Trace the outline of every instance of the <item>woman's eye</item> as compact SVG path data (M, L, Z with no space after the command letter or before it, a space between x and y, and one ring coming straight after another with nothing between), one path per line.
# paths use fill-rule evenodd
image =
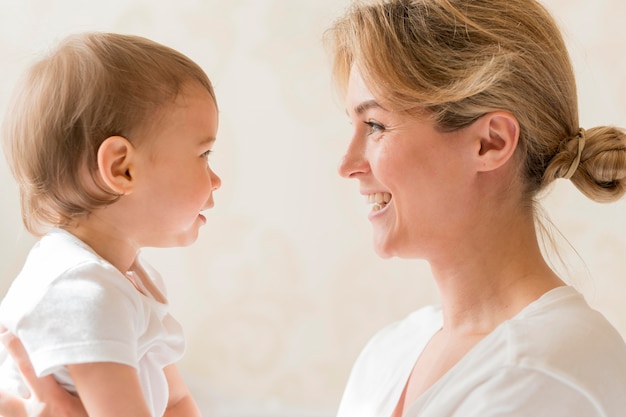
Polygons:
M379 123L372 121L365 121L367 122L363 122L369 127L369 130L368 135L384 131L385 130L385 126Z
M208 150L203 153L200 155L204 158L207 158L207 160L209 156L212 152L212 150Z

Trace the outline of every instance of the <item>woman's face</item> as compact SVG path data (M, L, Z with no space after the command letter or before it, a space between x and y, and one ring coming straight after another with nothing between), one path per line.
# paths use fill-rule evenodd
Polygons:
M471 183L474 179L471 169L471 142L463 130L446 134L436 129L435 124L425 116L415 116L391 111L369 91L358 70L353 68L350 76L346 100L348 114L353 126L353 134L348 148L338 170L343 177L359 179L360 192L372 206L368 216L373 228L375 250L383 257L394 256L429 259L439 251L452 249L455 241L466 227L471 227L471 220L466 212L472 200L469 192Z

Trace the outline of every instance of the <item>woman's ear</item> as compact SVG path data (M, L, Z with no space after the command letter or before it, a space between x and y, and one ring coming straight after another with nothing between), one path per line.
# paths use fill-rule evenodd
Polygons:
M505 111L494 111L483 116L475 122L476 136L479 139L476 148L478 151L475 155L479 164L478 171L483 172L492 171L502 166L511 158L514 153L518 143L520 131L519 123L514 115Z
M97 160L100 177L104 184L108 187L115 193L121 195L127 195L132 191L133 185L133 160L135 153L135 148L126 138L119 136L111 136L104 140L98 149Z

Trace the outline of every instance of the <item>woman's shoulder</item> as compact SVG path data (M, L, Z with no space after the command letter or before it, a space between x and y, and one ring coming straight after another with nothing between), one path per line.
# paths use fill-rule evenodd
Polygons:
M566 286L557 288L547 293L529 306L512 319L505 323L508 333L509 342L516 347L515 352L520 355L543 352L551 357L548 353L554 353L555 359L572 358L581 359L590 359L594 357L605 358L607 353L611 353L626 360L626 345L621 335L600 312L590 307L582 294L572 287Z
M504 324L502 331L502 338L508 355L502 366L509 369L522 369L526 372L537 374L566 385L601 403L607 404L622 396L626 389L626 343L619 333L602 314L589 306L585 300L584 296L571 287L561 287L546 294L515 317Z
M556 412L549 414L548 405L569 410L573 409L585 415L618 416L626 405L626 346L620 335L603 315L589 306L582 295L571 287L560 287L545 294L511 319L504 322L477 344L423 399L425 408L429 402L442 406L442 402L433 399L445 399L444 404L468 412L462 415L484 415L475 413L477 409L485 412L485 398L492 398L488 406L518 410L516 415L534 415L538 412L554 415L563 415Z

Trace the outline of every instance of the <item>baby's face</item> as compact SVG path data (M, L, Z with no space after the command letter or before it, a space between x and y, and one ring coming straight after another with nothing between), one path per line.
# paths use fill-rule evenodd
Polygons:
M139 220L142 226L142 246L166 247L189 245L197 239L199 228L206 222L202 211L214 207L212 192L220 187L222 180L209 168L208 157L216 139L218 127L218 116L215 102L207 90L194 84L186 87L173 103L165 106L161 117L137 143L135 164L136 182L133 192L135 201L143 215Z

